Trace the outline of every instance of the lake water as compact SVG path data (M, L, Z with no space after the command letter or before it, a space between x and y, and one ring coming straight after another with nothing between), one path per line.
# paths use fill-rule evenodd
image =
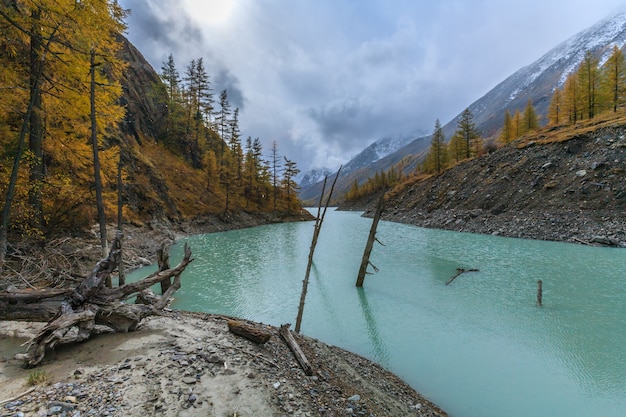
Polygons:
M314 257L301 332L330 344L337 345L376 361L399 376L454 417L626 417L626 252L622 249L598 248L572 244L515 239L426 229L381 221L377 236L385 246L375 244L371 260L381 271L367 276L362 290L354 285L371 223L358 213L328 211ZM274 225L191 237L172 247L171 264L176 264L182 256L182 242L190 243L195 260L183 274L182 289L177 293L174 308L237 316L275 325L295 322L312 234L313 222ZM462 274L447 287L445 283L458 268L477 268L481 271ZM537 279L543 280L543 307L536 306ZM135 279L151 272L149 267L134 272Z

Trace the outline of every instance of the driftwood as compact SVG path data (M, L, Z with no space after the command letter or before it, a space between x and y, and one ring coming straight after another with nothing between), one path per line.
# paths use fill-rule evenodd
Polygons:
M290 324L285 324L280 326L279 334L287 344L299 363L305 374L309 376L313 375L313 370L305 355L301 349L298 343L289 329Z
M119 267L121 256L121 235L117 235L108 256L97 263L91 274L74 289L52 290L16 290L0 293L0 320L15 320L44 321L48 324L28 343L27 353L17 355L18 359L24 360L27 366L36 366L41 362L47 349L59 345L87 340L94 334L134 331L144 317L158 315L167 305L175 291L180 288L180 275L192 260L190 248L185 244L183 259L176 267L154 273L140 281L119 286L115 288L107 288L106 283L115 269ZM174 276L174 281L168 290L160 297L154 296L151 304L127 304L126 300L146 290L153 285Z
M457 273L448 280L445 285L448 285L453 281L459 276L464 273L469 272L477 272L480 270L478 269L469 269L457 268Z
M272 337L270 332L259 327L254 325L237 320L228 320L227 324L230 332L243 337L258 344L264 344Z

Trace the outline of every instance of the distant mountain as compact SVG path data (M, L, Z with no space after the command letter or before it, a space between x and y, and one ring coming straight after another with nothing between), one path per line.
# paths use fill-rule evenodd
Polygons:
M626 13L621 13L613 17L603 20L587 29L580 32L551 50L534 63L522 68L506 79L482 97L468 106L474 117L474 122L485 138L496 134L503 124L505 109L513 113L518 109L522 112L529 98L539 116L545 117L554 89L562 86L569 74L576 70L588 50L599 58L601 64L608 58L614 45L623 49L626 44ZM353 164L358 167L349 175L340 180L337 188L339 193L347 191L354 181L362 182L381 170L385 171L400 161L405 161L406 170L412 170L424 155L430 144L430 136L422 136L381 158L365 165L357 161ZM314 184L308 187L302 187L302 196L306 199L315 199L318 195L320 188ZM448 139L456 128L460 114L443 126L444 133ZM360 157L367 149L358 155L345 166L350 165Z
M403 147L412 141L418 136L424 135L424 132L420 132L415 135L405 135L387 136L382 138L371 144L358 154L342 167L342 177L348 174L369 166L379 160ZM302 190L300 196L302 200L308 201L315 197L319 198L319 194L321 191L321 184L326 176L334 178L335 173L329 169L325 168L309 171L297 179Z
M296 177L296 181L301 188L306 188L311 186L319 182L323 181L326 176L330 176L332 174L332 170L328 168L316 168L308 171Z

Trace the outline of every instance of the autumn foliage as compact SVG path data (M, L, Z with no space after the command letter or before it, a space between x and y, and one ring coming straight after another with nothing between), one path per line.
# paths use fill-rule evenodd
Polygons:
M294 162L280 154L276 143L270 156L265 155L259 138L243 140L239 127L239 110L231 108L226 89L215 100L203 59L193 60L180 77L172 56L162 68L160 81L149 86L144 98L166 109L166 120L153 120L165 127L149 132L137 126L130 136L125 92L133 88L123 83L128 80L128 63L122 59L120 37L125 28L124 19L128 12L113 0L8 0L0 5L0 93L0 192L3 208L0 241L3 233L42 238L52 233L82 230L96 222L94 183L94 156L90 141L96 136L102 179L102 195L107 221L114 224L118 207L122 207L123 221L141 222L161 218L180 220L208 214L226 214L236 211L291 213L301 210L294 178L299 172ZM95 115L91 107L90 98L95 99ZM90 95L91 81L95 87Z

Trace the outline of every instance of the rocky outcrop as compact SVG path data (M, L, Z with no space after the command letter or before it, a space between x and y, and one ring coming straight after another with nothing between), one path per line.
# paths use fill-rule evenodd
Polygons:
M157 139L163 134L167 117L166 96L163 94L165 90L157 87L162 84L160 77L139 51L124 37L120 35L118 39L123 46L120 52L121 58L128 64L122 79L123 95L120 103L126 107L126 115L120 127L122 132L134 138L141 144L142 139L146 138Z

